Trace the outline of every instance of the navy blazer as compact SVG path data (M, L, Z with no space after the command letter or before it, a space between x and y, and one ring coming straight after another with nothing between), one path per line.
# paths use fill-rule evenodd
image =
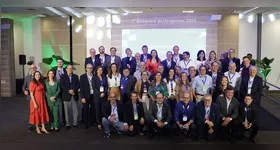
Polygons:
M263 79L260 77L256 75L254 78L251 91L251 95L253 96L253 102L258 106L260 104L261 98L263 87ZM240 90L240 99L243 103L246 93L247 95L248 88L248 84L250 77L251 76L243 76L241 81Z
M126 103L126 108L125 106L126 113L125 111L126 119L127 119L126 121L130 127L131 124L132 125L134 125L135 120L134 119L134 110L133 105L131 100L128 100L130 101ZM136 105L137 112L138 114L138 118L137 122L139 122L141 118L144 118L145 117L144 112L143 103L142 103L137 100Z
M209 121L213 122L214 126L214 128L212 129L216 130L218 129L220 120L220 114L219 109L217 105L218 104L216 104L212 102L210 108L210 112ZM196 122L200 124L204 124L206 120L205 119L205 114L206 114L205 110L205 106L203 101L202 101L198 103L196 109Z
M129 57L124 57L122 60L122 69L121 70L123 70L123 68L127 66L128 63L130 65L129 72L130 70L130 75L133 75L136 70L136 61L135 57L132 57L131 61L130 59L129 61Z
M228 58L223 59L221 60L222 64L222 72L227 72L229 67L230 59ZM238 58L233 58L232 61L236 63L236 72L239 72L240 70L240 59Z
M93 82L94 96L94 100L101 99L100 96L101 95L100 90L100 86L101 86L99 77L98 76L94 76L93 78ZM107 97L108 95L108 81L106 76L103 76L102 79L104 83L103 82L104 92L105 96L103 98Z
M60 81L60 85L62 92L62 100L65 101L71 101L71 96L69 92L70 89L71 91L71 88L74 92L75 93L74 98L75 101L78 101L79 97L78 89L80 88L79 78L78 75L74 74L72 74L72 80L71 84L70 81L69 77L67 73L63 74L62 73Z
M175 63L172 59L171 61L171 65L169 69L168 67L168 64L166 58L165 60L160 63L164 66L164 70L163 75L165 77L169 76L169 71L170 69L174 69L176 65L176 61Z
M144 54L141 54L140 57L140 61L144 61ZM151 59L151 54L148 54L147 52L147 60L146 61L149 59Z
M81 98L85 98L87 100L89 99L91 94L90 93L90 87L89 80L86 72L85 74L81 75L80 78L80 94ZM94 83L94 81L93 83L94 77L93 75L91 81L92 87Z
M253 124L253 125L257 123L258 123L258 119L257 110L254 104L253 103L246 107L247 109L247 118L248 122ZM242 124L245 120L246 113L245 110L245 104L240 104L239 107L239 112L238 119Z
M90 63L91 65L92 63L93 69L93 73L97 67L101 65L100 59L97 57L95 57L95 60L93 65L92 59L93 58L89 57L85 59L85 67L86 69L86 65Z
M179 121L180 123L184 123L184 124L191 120L195 121L196 105L194 102L190 101L189 102L187 106L184 105L186 104L182 101L181 101L177 103L174 111L174 120L175 122ZM183 121L183 115L187 115L187 121Z

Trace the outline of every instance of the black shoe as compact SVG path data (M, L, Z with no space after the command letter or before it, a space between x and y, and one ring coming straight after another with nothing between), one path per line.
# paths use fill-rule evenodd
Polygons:
M109 139L110 135L110 133L108 133L106 134L105 132L104 139Z
M68 131L70 128L70 126L65 126L65 130Z
M28 128L28 132L32 132L32 126L29 126Z
M77 125L73 125L74 128L79 128L79 126Z
M151 139L154 137L154 134L149 134L148 138Z
M139 132L139 135L142 136L144 135L144 132L140 131L142 132Z
M229 139L230 143L234 144L235 143L238 141L234 138L230 137Z
M255 138L253 139L249 139L251 142L257 144L258 142Z

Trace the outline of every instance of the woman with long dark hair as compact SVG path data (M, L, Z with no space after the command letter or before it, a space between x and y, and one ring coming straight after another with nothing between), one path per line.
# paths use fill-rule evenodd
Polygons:
M175 89L177 102L179 102L183 100L184 100L184 95L187 91L190 95L192 101L195 94L194 91L189 82L189 80L187 74L188 73L183 72L180 74L180 78L177 82Z
M42 77L41 73L38 71L36 71L33 76L34 77L32 81L29 86L31 99L30 102L30 119L29 121L31 125L36 125L36 130L37 134L42 134L42 132L43 132L47 134L50 133L46 130L45 125L46 122L49 122L49 117L46 103L45 96L45 89L43 84ZM38 125L40 124L42 125L42 129L40 130Z
M113 92L117 94L117 100L120 100L120 85L121 75L118 71L118 67L117 64L113 63L112 63L110 67L109 72L107 76L108 81L109 95Z
M160 57L159 59L158 54L156 50L154 49L152 50L151 51L151 58L148 59L146 63L146 67L147 71L148 71L152 74L150 75L153 75L158 72L157 67L161 62Z
M168 93L169 94L168 97L167 102L169 105L171 109L173 115L174 111L174 109L176 105L176 101L177 103L176 98L175 90L176 84L175 75L175 71L172 67L169 71L169 73L168 77L167 77L163 80L165 81L167 85Z
M206 56L204 50L199 50L197 54L197 59L195 61L196 68L197 70L200 66L204 65L204 64L206 60Z
M45 81L46 93L47 102L49 114L50 120L51 130L54 130L59 131L59 106L61 105L61 101L60 92L61 91L59 83L56 79L55 73L53 70L49 70L47 73L47 76Z
M166 99L167 99L169 95L168 90L166 84L163 80L162 78L162 74L159 72L157 72L155 78L152 82L151 85L148 90L148 93L152 100L154 101L157 99L155 99L157 94L159 93L163 94L165 100Z
M218 61L219 67L219 72L221 69L221 62L217 59L216 52L212 50L213 51L210 51L208 59L205 61L204 65L206 66L207 70L207 71L211 71L211 64L216 61L217 63Z
M220 80L219 85L218 84L215 88L215 90L213 94L213 101L216 102L216 99L220 96L224 96L224 92L228 85L229 85L229 81L228 77L224 76L222 76Z

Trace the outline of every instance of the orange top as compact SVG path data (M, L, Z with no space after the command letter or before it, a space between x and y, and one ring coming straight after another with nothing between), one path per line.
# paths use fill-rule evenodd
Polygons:
M161 61L160 60L159 58L159 62L155 63L151 63L151 59L148 59L146 63L146 70L150 72L152 75L156 73L157 72L158 72L157 66L159 65Z

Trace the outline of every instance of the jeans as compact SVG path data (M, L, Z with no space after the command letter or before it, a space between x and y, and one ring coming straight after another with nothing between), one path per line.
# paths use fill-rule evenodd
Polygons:
M111 133L110 132L110 125L116 127L118 131L124 131L123 125L124 123L119 121L117 122L113 122L104 117L102 118L102 122L104 129L105 134Z

